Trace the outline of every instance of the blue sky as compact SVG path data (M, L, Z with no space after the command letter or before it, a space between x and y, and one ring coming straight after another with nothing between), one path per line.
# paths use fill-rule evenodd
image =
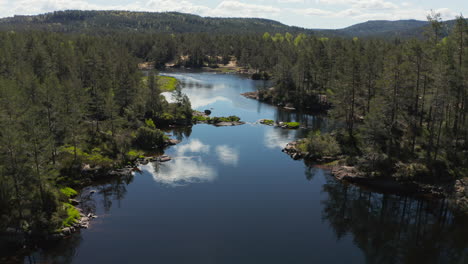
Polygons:
M406 19L417 19L424 20L431 9L442 14L443 19L452 19L461 13L468 18L468 0L332 0L140 0L136 1L122 0L107 1L103 0L0 0L0 18L15 15L21 15L38 14L58 10L74 9L89 10L121 10L144 11L176 11L196 14L204 16L229 17L257 17L273 19L289 25L294 25L309 28L340 28L361 22L379 19L391 20Z

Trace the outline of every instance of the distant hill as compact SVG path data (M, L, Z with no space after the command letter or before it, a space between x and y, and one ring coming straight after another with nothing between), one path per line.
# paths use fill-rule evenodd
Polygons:
M339 35L342 35L352 37L384 36L386 35L390 37L399 36L405 36L409 37L414 33L422 31L424 27L429 25L428 21L408 20L388 21L382 20L376 20L374 21L370 21L354 25L343 29L337 30Z
M198 33L202 32L220 34L230 34L263 33L267 32L274 33L312 33L312 30L296 27L288 26L276 21L256 18L214 18L174 12L164 12L160 13L148 12L106 11L81 11L71 10L69 11L59 11L40 15L30 16L18 16L0 19L0 30L31 30L35 29L71 33L96 33L127 32L156 33Z
M422 38L427 30L429 30L430 24L428 21L411 20L399 20L395 21L379 20L372 20L374 21L369 21L341 29L333 30L325 30L317 29L315 30L317 34L325 36L347 37L376 38L383 38L392 39L396 37L399 37L403 39L408 38ZM454 26L455 24L455 20L443 21L442 34L447 35Z
M403 20L394 21L378 20L361 23L341 29L334 30L318 29L307 29L298 27L288 26L273 20L254 18L225 18L203 17L196 15L173 12L141 12L119 11L83 11L71 10L69 11L60 11L34 16L18 16L0 19L0 30L43 30L56 32L73 33L103 34L119 32L162 33L198 33L223 34L262 34L266 32L273 33L284 33L288 32L292 34L304 33L330 37L365 37L391 38L398 37L403 38L422 37L429 26L429 21ZM453 19L444 23L445 32L449 32L455 23Z

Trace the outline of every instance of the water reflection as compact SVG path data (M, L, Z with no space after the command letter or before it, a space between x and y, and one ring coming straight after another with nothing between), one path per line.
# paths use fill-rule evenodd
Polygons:
M227 145L216 146L216 152L218 156L219 161L224 164L227 165L237 166L239 159L239 151Z
M201 156L195 157L175 157L172 161L161 164L159 163L151 163L141 166L140 170L150 173L155 181L169 186L176 187L196 183L213 181L217 175L216 171L211 167L204 164Z
M270 128L272 129L267 129L265 130L264 139L264 144L267 148L274 149L280 149L284 148L287 144L295 139L297 131L296 130L292 130L279 128Z
M233 103L228 98L220 96L211 97L206 95L207 94L199 93L195 93L189 95L192 108L195 109L200 109L201 107L205 107L211 104L219 102L226 102ZM175 101L173 97L172 99L172 93L168 92L165 92L161 94L164 95L166 99L169 103L174 103Z
M2 237L0 237L0 263L72 263L79 251L79 248L84 240L80 231L62 240L54 241L32 241L24 247L20 241L13 240L9 241ZM84 214L92 213L100 217L90 222L89 230L92 231L97 229L101 221L103 216L109 212L112 206L116 203L119 208L121 202L125 197L127 193L127 187L134 179L134 175L124 175L124 176L113 178L82 190L76 199L80 201L80 207ZM11 251L5 253L1 252L2 248L7 248ZM8 247L2 245L2 242L8 242Z
M323 201L323 216L333 228L338 241L350 233L354 238L354 242L363 252L368 263L468 263L468 231L465 225L467 219L460 216L453 215L449 209L446 201L426 201L386 194L380 194L367 191L352 185L347 185L336 181L330 177L322 188L329 196L327 200Z
M274 120L278 122L299 122L303 126L313 130L322 129L326 129L328 124L327 125L326 115L319 115L317 114L313 115L309 113L305 113L297 112L290 111L279 108L276 110Z
M166 163L149 164L141 167L147 177L135 177L135 182L127 188L133 177L88 188L79 198L85 211L97 214L99 218L92 222L90 228L52 247L38 250L28 259L37 263L103 263L107 262L144 263L150 261L164 263L345 263L468 263L466 219L453 215L445 202L431 203L410 198L379 194L337 182L320 168L306 168L304 180L304 165L299 162L292 162L288 156L278 153L289 141L306 136L308 129L289 130L260 125L218 128L206 124L193 127L179 128L171 132L174 137L185 142L166 150L174 159ZM191 97L197 95L208 98L219 96L232 100L232 104L225 101L206 106L215 108L214 115L236 115L251 123L264 118L280 121L299 121L310 129L323 129L327 122L323 118L286 111L242 97L240 93L254 90L259 83L233 76L202 74L181 74L187 80L183 90ZM211 184L198 184L190 188L166 188L203 182ZM257 150L264 150L264 145L272 150L258 154ZM125 206L117 210L126 195ZM234 257L244 254L246 261ZM114 217L106 217L111 210ZM96 190L96 194L90 195L91 189ZM20 258L31 252L19 254Z
M217 170L215 170L213 166L208 165L204 160L212 154L216 155L216 159L224 165L237 166L239 161L239 151L236 149L228 145L219 145L214 147L214 153L211 153L212 146L204 143L198 139L192 139L187 143L178 145L174 147L174 151L175 155L172 161L164 163L150 163L146 165L141 165L140 170L150 173L155 181L164 184L171 186L183 186L194 183L209 182L214 180L217 176Z
M187 153L197 153L199 154L204 153L208 153L210 150L210 146L206 144L204 144L198 139L193 139L187 143L180 145L179 145L174 148L178 156L182 156L186 154Z
M201 154L208 154L212 146L202 143L199 139L194 139L186 143L174 147L175 153L173 160L165 163L150 163L146 165L141 165L140 170L150 173L155 181L164 184L171 186L182 186L194 183L207 182L212 181L216 178L217 174L216 170L204 163ZM193 156L187 156L187 154L191 154Z

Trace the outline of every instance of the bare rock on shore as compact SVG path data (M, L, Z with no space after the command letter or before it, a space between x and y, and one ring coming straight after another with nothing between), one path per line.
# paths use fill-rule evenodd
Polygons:
M454 193L452 198L456 207L465 212L468 212L468 179L464 178L466 179L460 179L455 181L454 189Z
M214 125L218 127L231 126L236 126L243 125L246 123L244 122L239 121L235 121L233 122L223 122L215 123Z
M289 143L288 143L282 151L290 156L295 160L299 160L304 158L308 156L308 154L306 153L302 153L298 148L299 141L294 141Z
M358 171L355 167L351 166L335 166L331 171L335 178L336 178L339 180L350 180L359 176L359 172Z
M164 155L160 157L159 156L159 161L162 162L167 162L173 159L169 156L165 155Z
M256 91L252 92L250 92L242 93L241 95L247 98L253 99L255 100L259 100L259 93Z
M172 146L176 145L180 143L180 141L175 139L170 139L165 142L167 146Z

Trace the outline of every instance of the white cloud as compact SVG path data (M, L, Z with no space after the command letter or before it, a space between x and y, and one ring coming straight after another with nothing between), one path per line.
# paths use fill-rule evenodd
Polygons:
M208 12L212 16L221 16L228 17L232 16L247 17L272 17L277 14L281 12L280 8L269 5L265 5L249 4L243 2L237 1L223 1L213 9Z
M332 5L339 5L343 7L349 6L347 8L336 11L332 10L312 8L298 9L288 9L289 11L300 15L304 15L314 17L321 17L333 19L339 19L344 17L363 22L369 20L389 20L414 19L425 20L427 16L432 11L420 7L416 7L407 2L402 3L401 6L395 4L387 1L379 0L318 0L320 3ZM440 13L443 19L453 19L458 14L449 8L441 8L433 10L437 13Z
M83 10L120 10L157 12L166 11L174 11L197 14L202 16L223 17L256 17L295 22L287 24L294 24L302 26L327 23L336 24L350 23L350 19L360 23L370 19L386 19L390 20L405 19L425 19L430 12L431 2L415 2L404 0L398 2L394 0L277 0L273 1L261 0L254 1L240 0L219 0L210 4L206 1L198 0L142 0L125 4L113 4L108 2L92 0L0 0L0 17L16 15L31 15L60 10L78 9ZM457 12L447 7L453 5L446 5L442 2L442 7L431 7L441 14L443 19L452 19L467 7L457 7ZM289 3L291 7L286 7Z
M399 6L391 2L382 0L318 0L319 4L320 3L331 5L342 5L351 6L355 8L366 9L395 9Z
M306 1L302 0L277 0L279 4L280 3L303 3Z
M333 16L334 12L320 9L312 8L309 8L305 9L291 9L289 10L298 14L313 16Z

